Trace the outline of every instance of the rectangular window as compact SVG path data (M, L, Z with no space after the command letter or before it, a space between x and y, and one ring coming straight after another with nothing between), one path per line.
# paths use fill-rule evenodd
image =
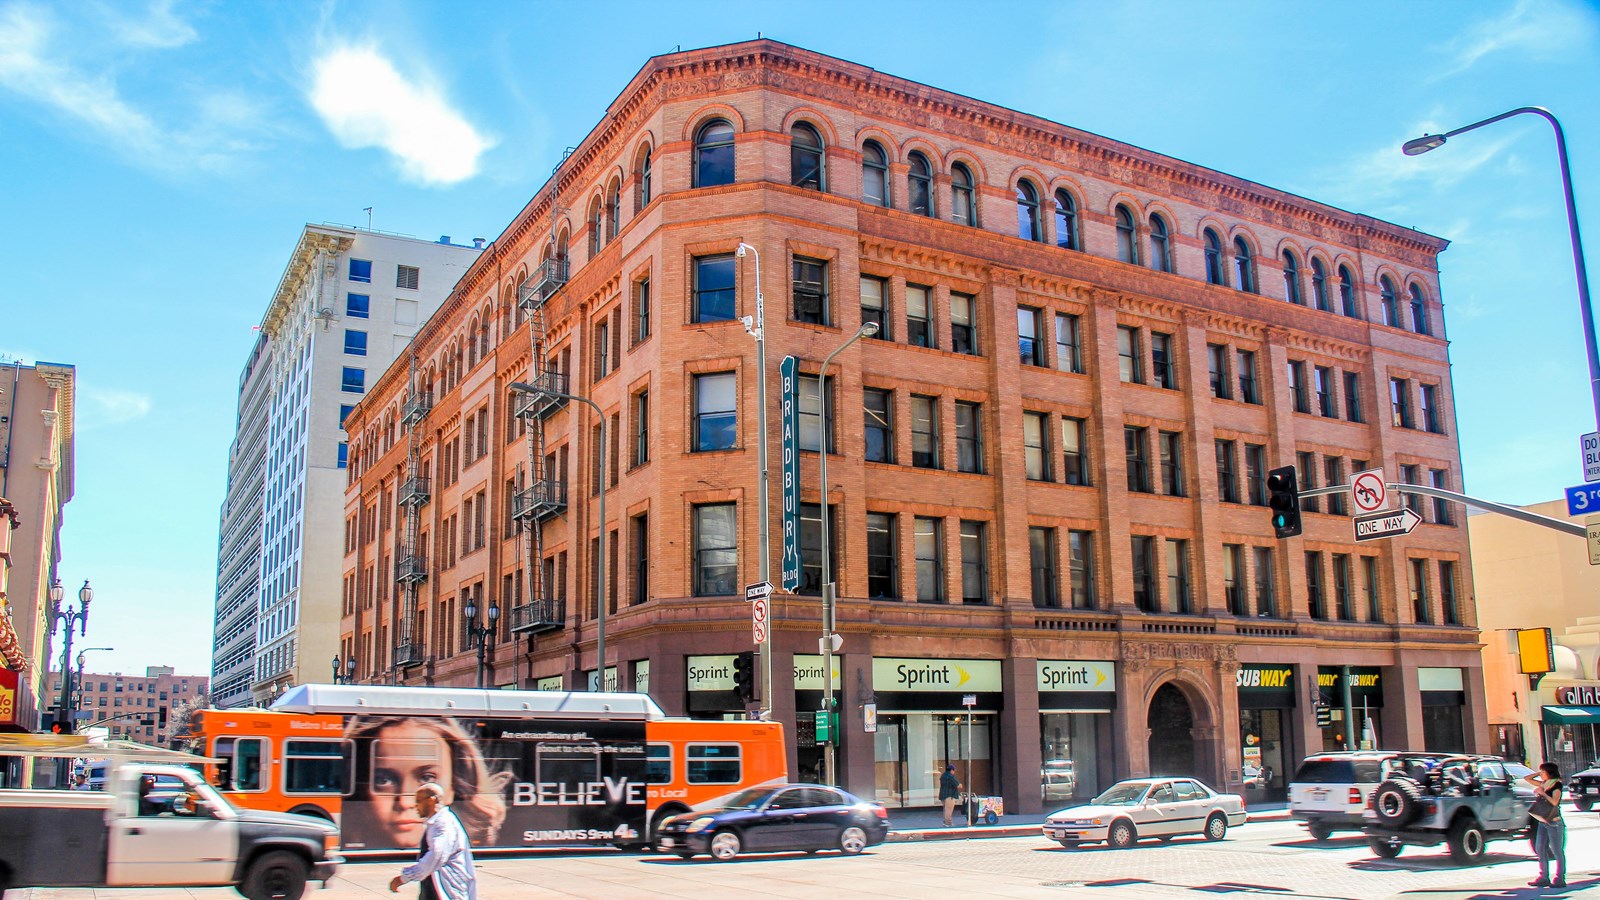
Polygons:
M737 784L742 781L741 748L739 744L688 744L685 749L687 782L693 784Z
M1182 452L1181 433L1164 431L1158 433L1162 486L1163 494L1180 497L1186 495Z
M1224 345L1208 344L1207 350L1208 354L1210 389L1213 396L1220 399L1232 399L1232 384L1228 367L1228 348Z
M907 284L906 290L907 342L913 346L928 347L936 346L933 333L931 311L931 288L917 285Z
M1057 579L1055 539L1055 528L1029 527L1030 572L1033 605L1037 608L1055 608L1059 606Z
M968 473L981 473L985 472L982 424L982 413L980 404L958 401L955 405L955 419L958 471Z
M1074 314L1058 313L1055 317L1056 364L1057 370L1081 374L1084 372L1081 356L1080 317Z
M1237 363L1237 374L1239 386L1239 400L1245 403L1259 405L1261 401L1258 388L1256 369L1256 355L1254 351L1246 350L1238 350L1236 355Z
M799 507L800 517L800 531L801 581L796 593L811 596L820 596L823 588L822 551L822 530L821 507L815 503L801 503ZM829 581L836 583L838 570L837 506L829 505Z
M1122 382L1144 384L1145 380L1142 351L1142 341L1139 329L1127 326L1118 326L1119 377Z
M345 421L354 408L352 404L340 404L339 423L342 427Z
M732 254L694 258L694 281L691 322L710 322L731 320L735 318L736 269L735 258Z
M1074 530L1068 532L1071 602L1073 609L1094 609L1096 604L1093 532Z
M1149 536L1135 535L1131 537L1133 590L1136 607L1144 612L1157 612L1158 596L1155 589L1155 538Z
M737 588L738 550L735 503L700 505L693 507L693 525L694 559L693 591L695 596L720 596L734 594Z
M1237 616L1244 616L1248 614L1243 585L1244 547L1238 544L1223 544L1223 569L1225 598L1229 612Z
M348 277L351 282L371 283L372 264L371 260L349 259Z
M960 540L961 548L963 604L981 605L988 603L988 576L986 534L986 523L979 521L961 520L960 525Z
M631 518L631 551L634 573L632 599L633 604L642 604L650 598L650 549L649 544L650 526L648 513L643 513Z
M400 289L417 290L419 283L419 268L414 266L400 265L397 268L396 287Z
M370 296L365 294L348 293L346 299L346 316L350 318L368 318L370 309Z
M1453 525L1454 523L1451 511L1450 501L1442 498L1432 498L1433 522L1442 525ZM1435 488L1448 491L1447 470L1439 469L1429 469L1430 485Z
M1413 608L1414 622L1424 624L1431 622L1430 601L1428 594L1428 576L1426 560L1414 558L1409 560L1410 578L1410 591Z
M348 463L348 442L339 442L337 452L337 468L346 468Z
M1165 550L1168 588L1166 600L1167 612L1175 614L1188 614L1191 608L1188 541L1181 539L1166 539Z
M1305 556L1307 593L1309 614L1312 619L1327 619L1324 601L1322 583L1322 555L1320 551L1306 551Z
M934 469L940 468L938 432L938 398L914 395L911 398L911 421L912 465L916 467Z
M1248 501L1252 505L1265 506L1267 502L1267 492L1265 486L1266 446L1246 443L1245 450L1246 482Z
M1377 558L1368 556L1361 557L1363 590L1367 610L1368 622L1382 622L1379 588Z
M1359 377L1358 373L1346 372L1343 376L1344 385L1345 416L1348 421L1360 423L1364 421L1362 410Z
M1304 492L1316 488L1315 454L1308 451L1303 451L1296 454L1297 464L1296 466L1300 492ZM1302 497L1300 503L1302 510L1314 512L1321 512L1320 497Z
M650 784L669 784L673 781L672 772L673 749L670 744L653 743L646 745L645 783Z
M593 330L594 344L594 379L597 381L605 377L615 366L610 356L611 340L609 317L602 317L595 325Z
M1331 368L1322 366L1314 366L1314 382L1317 399L1319 415L1328 418L1337 418L1337 412L1333 391L1333 372Z
M1073 417L1063 417L1061 421L1061 430L1064 478L1067 484L1080 485L1091 485L1089 461L1086 441L1085 420Z
M1335 595L1335 617L1342 621L1355 621L1353 602L1353 594L1351 557L1347 554L1332 554Z
M970 355L980 355L980 350L976 332L976 311L975 298L970 295L952 292L950 297L952 348L954 352Z
M800 257L795 257L793 261L792 299L793 305L792 317L797 321L821 325L831 325L831 319L827 286L827 262Z
M868 512L867 519L868 594L871 599L899 599L898 580L898 555L897 518L894 514Z
M828 452L836 454L837 450L834 434L833 398L834 388L834 378L829 376L825 385L820 384L817 375L800 375L798 385L799 401L798 405L799 447L803 450L820 451L825 437Z
M349 752L349 742L342 740L286 740L284 746L285 794L342 794L352 782L353 753Z
M1235 503L1240 502L1237 478L1236 455L1236 441L1217 439L1215 443L1215 448L1218 483L1218 502Z
M651 282L647 277L635 283L634 290L634 328L633 341L636 345L651 336L652 303L651 298Z
M1440 561L1438 564L1439 582L1443 612L1444 625L1458 625L1462 624L1458 605L1455 578L1455 563L1451 561Z
M1424 430L1433 433L1443 433L1442 423L1438 406L1438 387L1430 384L1420 384L1419 388L1420 392L1420 409Z
M918 516L914 520L914 541L917 599L921 602L945 602L943 565L943 548L942 519Z
M1330 487L1346 484L1343 459L1335 457L1324 457L1324 472L1325 484ZM1328 496L1328 510L1331 515L1347 515L1346 501L1347 495L1343 493L1336 493Z
M892 340L887 304L887 287L885 279L863 275L860 279L861 314L862 324L872 322L878 325L878 330L872 337L881 340Z
M1051 464L1051 456L1048 444L1048 413L1024 412L1025 475L1029 480L1044 481L1052 481Z
M1043 366L1045 362L1044 347L1040 339L1040 324L1042 320L1042 311L1035 308L1018 306L1017 319L1019 338L1020 361L1023 366Z
M735 446L737 437L736 375L730 372L694 376L695 411L694 420L694 451L724 450Z
M1306 382L1305 363L1298 361L1289 361L1288 368L1289 387L1291 393L1294 412L1309 413L1310 409Z
M358 393L364 393L365 372L363 368L346 366L342 367L341 390L345 392Z
M632 465L636 467L648 463L650 459L650 399L648 391L641 391L634 395L632 415L633 423L633 454Z
M1174 390L1178 390L1172 339L1172 335L1151 331L1151 365L1154 384L1159 387Z
M1392 413L1392 426L1398 428L1415 428L1414 423L1410 398L1410 383L1408 379L1390 378Z
M1419 483L1419 466L1412 464L1401 464L1399 470L1401 483L1410 485ZM1423 516L1422 499L1420 495L1409 493L1402 493L1402 504L1419 516Z
M344 353L348 355L367 356L367 332L359 330L347 329L344 332Z
M1152 493L1149 463L1147 429L1136 426L1125 426L1125 448L1128 490L1132 492Z
M888 390L863 388L864 427L865 441L864 458L868 461L891 463L895 462L895 452L893 405L893 393Z

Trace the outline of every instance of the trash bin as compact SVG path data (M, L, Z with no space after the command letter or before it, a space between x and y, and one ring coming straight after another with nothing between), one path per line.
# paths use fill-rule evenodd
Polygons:
M980 824L995 825L1004 814L1004 807L1003 798L998 796L987 796L969 795L969 824L975 825Z

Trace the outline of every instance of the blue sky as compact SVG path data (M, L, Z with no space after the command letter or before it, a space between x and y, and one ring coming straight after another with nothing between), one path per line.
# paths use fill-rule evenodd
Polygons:
M1529 104L1551 107L1566 126L1580 214L1600 230L1600 15L1593 4L1556 0L1301 3L1071 2L1017 4L909 3L189 2L0 2L0 354L78 366L77 495L65 512L63 582L97 585L89 643L117 646L91 665L130 672L152 663L208 672L217 532L239 368L303 222L364 224L423 237L495 237L650 55L765 35L1452 239L1441 263L1467 492L1503 502L1536 503L1581 480L1577 437L1595 427L1553 138L1544 122L1527 116L1462 136L1422 158L1402 157L1401 142Z

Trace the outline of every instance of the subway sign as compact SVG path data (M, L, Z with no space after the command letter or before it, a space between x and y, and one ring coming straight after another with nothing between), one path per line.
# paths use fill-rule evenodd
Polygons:
M1236 687L1242 690L1293 690L1293 666L1272 664L1264 665L1242 665L1236 674Z

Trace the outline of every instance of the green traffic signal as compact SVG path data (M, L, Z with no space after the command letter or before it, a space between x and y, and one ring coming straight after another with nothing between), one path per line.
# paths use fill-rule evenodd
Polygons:
M1302 531L1297 473L1295 466L1284 466L1269 471L1266 483L1269 507L1273 510L1272 523L1275 534L1279 539L1300 535Z

